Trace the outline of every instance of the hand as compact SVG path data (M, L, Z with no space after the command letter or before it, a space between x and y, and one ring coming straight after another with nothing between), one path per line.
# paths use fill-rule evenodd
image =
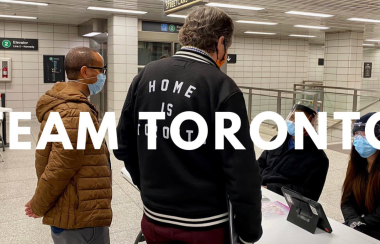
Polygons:
M26 215L30 217L36 218L40 218L40 216L35 215L32 210L31 207L31 201L30 201L24 206L26 207L25 212Z
M261 186L266 189L267 189L267 186Z

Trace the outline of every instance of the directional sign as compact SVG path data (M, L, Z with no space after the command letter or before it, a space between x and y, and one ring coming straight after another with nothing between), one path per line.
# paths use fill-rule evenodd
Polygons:
M175 12L189 8L194 6L197 5L209 2L208 0L164 0L164 10L165 14L171 14Z
M1 42L0 49L3 50L38 50L38 39L32 39L14 38L0 38L0 44Z
M235 64L237 61L237 55L235 54L227 54L227 63Z

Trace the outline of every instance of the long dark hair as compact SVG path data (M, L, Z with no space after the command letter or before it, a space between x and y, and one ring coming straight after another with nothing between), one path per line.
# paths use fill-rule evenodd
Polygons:
M342 203L346 201L352 193L354 197L361 213L373 213L380 199L380 153L379 153L372 166L371 170L369 174L367 169L368 165L367 159L361 157L357 151L356 151L354 145L351 150L351 154L346 176L343 186L343 193L341 201Z

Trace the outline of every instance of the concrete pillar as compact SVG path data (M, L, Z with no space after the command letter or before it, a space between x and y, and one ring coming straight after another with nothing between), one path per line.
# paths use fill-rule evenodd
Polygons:
M108 102L108 111L115 112L117 121L120 117L120 115L128 90L130 85L137 74L138 70L137 66L138 62L138 21L137 17L129 17L122 15L114 15L108 18L108 75L108 92L107 96Z
M358 32L348 31L350 32L330 33L326 33L325 42L325 55L324 78L324 85L329 86L361 89L361 85L363 46L363 32ZM345 95L335 95L325 94L325 111L329 113L336 112L348 112L353 110L353 96ZM344 90L328 90L334 92L344 93Z

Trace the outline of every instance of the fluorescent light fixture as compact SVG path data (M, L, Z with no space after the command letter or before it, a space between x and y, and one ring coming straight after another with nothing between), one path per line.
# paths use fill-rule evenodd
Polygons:
M322 30L330 29L330 27L319 26L315 26L301 25L294 25L294 27L302 28L317 29L324 29Z
M16 15L0 15L0 18L9 18L24 19L39 19L36 17L20 16Z
M86 9L91 10L105 11L114 12L128 13L133 14L145 14L149 12L141 11L131 10L119 9L111 8L95 7L91 7L91 6Z
M251 21L250 21L239 20L235 22L240 23L253 24L264 25L277 25L278 23L265 22Z
M380 40L367 39L364 41L373 42L379 42L380 44Z
M101 32L93 32L89 33L86 34L82 36L86 37L91 37L101 34Z
M313 38L317 36L308 35L304 35L292 34L288 36L295 37L300 37Z
M363 44L363 46L375 46L375 44Z
M0 2L6 3L19 4L31 5L44 6L48 6L48 4L46 3L30 2L23 1L7 0L0 0Z
M323 14L317 13L305 12L293 11L289 11L284 13L289 14L300 15L307 16L318 17L327 18L335 16L333 15Z
M276 35L276 33L261 32L245 31L247 32L243 32L247 34L251 34L266 35Z
M178 15L174 14L170 14L166 16L170 17L181 18L187 18L187 16L185 15Z
M357 18L350 18L346 20L354 21L367 22L377 23L380 23L380 20L369 19Z
M226 8L242 9L249 10L254 10L258 11L259 10L263 10L264 8L257 7L253 7L240 5L229 4L219 3L210 3L206 4L206 5L210 6Z

